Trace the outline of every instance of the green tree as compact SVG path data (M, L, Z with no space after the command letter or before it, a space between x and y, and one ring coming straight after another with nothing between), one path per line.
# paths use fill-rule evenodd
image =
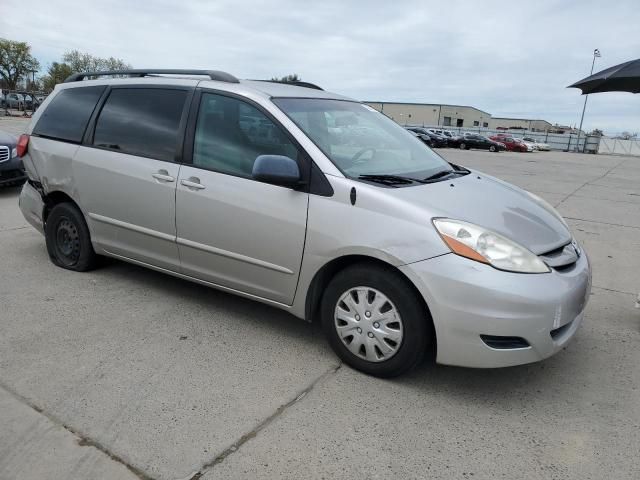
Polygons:
M0 76L7 89L16 89L19 80L24 77L25 78L31 77L33 71L38 71L40 67L39 63L31 54L31 47L25 42L19 42L0 38Z
M53 62L49 67L46 75L41 78L42 86L45 92L50 92L58 83L62 83L69 76L73 73L72 69L68 64L64 63Z
M275 77L271 78L271 81L282 82L286 83L297 82L301 81L301 79L298 75L294 73L295 74L290 74L280 78Z
M107 70L116 70L131 69L131 66L122 60L113 57L103 58L95 56L75 50L65 52L61 62L53 62L49 67L46 75L42 77L42 83L45 91L52 91L56 84L61 83L69 76L74 73L91 72Z
M90 72L105 70L116 70L131 69L131 66L122 60L113 57L105 58L94 56L88 53L84 53L77 50L72 50L67 52L63 56L63 62L68 65L73 73Z

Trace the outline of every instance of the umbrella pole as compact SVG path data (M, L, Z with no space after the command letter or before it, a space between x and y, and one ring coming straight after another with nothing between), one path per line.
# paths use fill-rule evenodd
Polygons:
M588 93L585 97L580 123L578 131L578 134L576 146L576 151L580 151L580 144L579 146L580 137L582 129L583 121L587 103L588 97ZM583 148L583 152L584 154L584 150Z
M578 131L578 134L576 146L576 152L580 152L580 147L579 142L582 129L585 112L588 98L588 93L585 97L580 123ZM599 58L600 54L599 49L595 49L593 55L592 65L590 74L592 76L594 68L595 60L598 55ZM585 148L582 148L582 153L584 153ZM585 141L585 146L586 148L586 139Z

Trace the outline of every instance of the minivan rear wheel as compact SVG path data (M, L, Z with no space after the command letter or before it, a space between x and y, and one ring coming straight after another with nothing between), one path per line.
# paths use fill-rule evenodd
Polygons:
M466 144L464 143L460 143L459 147L461 150L465 150L466 148Z
M352 367L368 374L380 377L394 377L408 371L420 362L429 349L433 336L431 319L427 310L415 291L400 273L388 268L364 264L359 264L347 268L336 275L329 284L322 299L321 312L323 328L332 348L343 361Z
M97 257L91 243L89 230L82 213L75 205L65 202L54 206L48 216L45 225L45 236L48 254L52 262L59 267L75 271L87 271L96 267Z

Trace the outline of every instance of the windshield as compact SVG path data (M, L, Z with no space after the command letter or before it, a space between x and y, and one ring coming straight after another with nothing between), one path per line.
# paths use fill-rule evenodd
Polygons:
M412 134L382 114L372 108L356 102L325 99L277 98L272 100L292 121L296 123L336 166L346 176L353 178L371 175L395 175L419 182L440 172L452 172L451 166Z

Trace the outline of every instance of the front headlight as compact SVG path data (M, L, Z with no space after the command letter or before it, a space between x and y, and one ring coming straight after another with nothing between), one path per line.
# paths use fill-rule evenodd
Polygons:
M499 234L476 225L461 221L444 218L437 218L432 221L440 235L452 252L467 258L490 265L501 270L522 273L546 273L550 271L549 267L534 254L525 248Z
M18 156L17 153L17 148L14 147L11 151L11 155L12 159L13 157L17 157Z

